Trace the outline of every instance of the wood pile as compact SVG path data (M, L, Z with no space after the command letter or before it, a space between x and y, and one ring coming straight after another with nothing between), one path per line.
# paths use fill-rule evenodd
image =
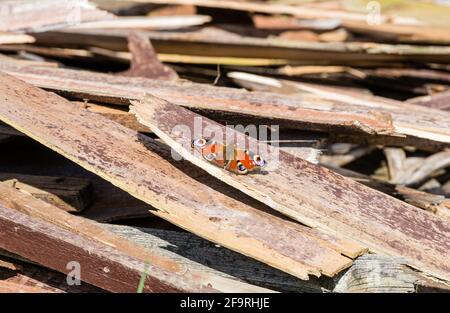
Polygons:
M133 0L7 1L0 2L0 292L131 292L450 292L450 33L450 6L432 1L389 1L341 0L337 1ZM244 153L257 168L254 172L238 155ZM226 156L223 167L217 155L222 146ZM202 141L200 153L195 144Z

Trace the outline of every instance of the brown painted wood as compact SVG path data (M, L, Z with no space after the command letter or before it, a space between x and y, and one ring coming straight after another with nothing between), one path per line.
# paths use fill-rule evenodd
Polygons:
M222 117L229 116L230 121L234 121L237 115L240 121L244 118L251 121L257 119L261 122L293 128L338 132L351 132L359 134L378 135L395 135L391 123L389 116L369 109L339 103L333 104L328 101L318 101L312 102L299 96L285 96L273 93L253 92L231 88L209 86L205 84L199 84L188 82L171 82L138 78L126 78L92 72L63 69L52 69L21 67L0 63L0 69L18 78L36 86L61 92L70 96L101 102L128 105L130 100L140 99L146 92L180 105L200 111L214 112Z
M398 138L398 141L405 140L404 145L410 144L430 147L437 144L446 145L450 145L450 131L448 127L450 123L450 114L445 112L391 99L333 87L316 84L300 82L295 82L279 79L270 78L263 76L241 72L231 72L226 74L242 85L247 85L249 81L252 85L252 90L264 90L268 85L261 83L265 80L270 79L272 85L279 86L271 88L281 94L286 89L288 89L303 93L303 97L307 98L306 91L311 102L331 101L333 104L340 103L344 103L352 107L355 113L361 110L376 114L376 112L383 113L391 117L392 126L396 133L404 138Z
M185 158L217 178L259 200L276 210L305 224L335 234L340 234L368 246L372 251L397 256L402 256L411 266L438 277L450 280L450 226L447 221L344 177L321 166L312 164L232 130L194 113L188 110L148 94L142 101L134 103L131 109L142 123L146 125L177 152ZM267 170L262 173L243 175L237 175L209 163L198 153L194 153L190 145L195 136L205 136L202 132L207 128L216 130L213 138L218 142L236 141L259 150L261 155L268 161Z
M145 35L139 32L131 32L128 36L128 48L132 55L130 69L124 72L119 75L135 77L142 77L166 80L178 80L178 75L174 70L160 62L154 49L150 42Z
M212 291L230 291L234 289L242 291L265 291L263 289L221 277L191 270L171 259L146 250L114 235L91 222L82 218L71 215L57 208L0 183L1 194L0 205L0 224L4 225L4 231L0 235L2 240L0 244L2 248L30 260L63 273L67 273L67 262L76 261L81 265L81 279L87 282L110 291L135 292L146 263L149 265L148 274L148 284L145 289L150 292L191 291L203 292ZM11 218L17 225L13 226L7 218ZM14 227L19 228L24 232L14 231ZM20 241L21 236L29 239ZM17 232L12 237L9 232Z
M369 46L360 42L329 42L331 43L281 40L270 38L259 38L243 36L214 27L206 27L199 30L181 32L167 31L163 32L149 31L145 32L146 37L151 40L158 53L191 55L198 56L220 56L250 58L272 58L294 60L302 64L327 65L361 65L411 61L445 63L450 59L449 54L450 49L445 46L394 45L373 43ZM37 44L70 47L98 47L118 51L127 51L127 30L104 30L66 29L59 31L54 31L34 34Z
M17 289L16 293L23 287L39 288L42 292L89 293L104 293L107 291L104 290L84 282L78 285L69 285L67 282L67 276L63 274L38 265L32 264L27 260L18 260L18 255L12 255L8 257L2 255L9 253L4 250L0 249L0 262L8 262L13 266L6 268L0 266L0 285L4 282L11 283L11 289Z
M66 267L69 262L76 261L80 263L84 272L83 279L90 283L104 288L111 291L126 292L136 292L141 273L144 269L144 263L117 252L109 247L54 226L29 217L21 213L0 206L0 246L9 251L16 253L33 261L63 273L69 273ZM155 276L157 271L151 267L153 274L147 282L146 291L181 291L174 286L164 286Z
M309 274L319 276L323 274L331 276L350 265L352 260L342 256L340 252L355 256L364 252L365 248L335 236L323 235L316 231L292 222L286 221L265 212L267 207L250 202L252 206L248 205L248 198L223 184L211 178L204 172L186 162L180 162L173 160L169 149L157 142L98 115L81 110L63 98L36 88L7 75L0 75L0 91L2 95L0 109L0 119L38 141L156 208L152 213L169 221L202 237L261 261L303 279L307 279Z

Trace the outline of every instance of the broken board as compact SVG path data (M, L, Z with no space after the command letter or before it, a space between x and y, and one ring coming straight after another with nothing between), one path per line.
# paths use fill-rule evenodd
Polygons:
M258 141L228 127L225 127L186 109L153 96L148 95L141 101L134 103L130 110L137 115L139 121L147 126L173 149L183 157L230 185L286 215L304 224L336 235L340 234L369 247L372 251L405 258L409 265L437 277L450 280L450 226L447 221L342 176L321 166L313 164ZM262 156L268 161L267 171L245 175L238 175L209 163L198 153L194 153L190 145L195 136L204 137L207 129L217 142L226 143L231 139L248 147L255 147L267 154ZM199 129L205 132L196 135Z

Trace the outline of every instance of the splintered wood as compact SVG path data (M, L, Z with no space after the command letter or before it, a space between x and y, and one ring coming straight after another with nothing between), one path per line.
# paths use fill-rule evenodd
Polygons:
M264 174L237 175L211 164L190 149L190 142L194 139L191 134L195 134L195 123L199 116L188 110L152 96L147 96L142 102L134 102L132 109L142 123L146 125L176 151L185 158L214 176L278 211L306 225L334 234L340 234L365 245L375 252L403 257L410 266L444 279L449 279L450 261L449 255L450 241L450 225L445 221L428 213L337 174L320 166L312 164L259 142L236 131L229 129L206 118L200 116L200 129L214 130L214 139L225 144L228 135L247 146L258 147L267 152L267 163L277 165ZM179 130L179 124L188 128L189 132Z
M254 203L255 208L247 204L246 197L238 194L218 182L207 185L201 183L206 173L187 164L173 161L169 150L157 142L98 115L83 110L60 97L28 85L12 77L2 74L0 91L3 95L0 108L0 119L10 125L119 187L156 208L152 213L196 234L261 261L303 279L308 279L308 275L323 275L332 276L352 264L350 259L339 254L342 253L354 257L364 252L365 247L331 235L322 234L300 225L277 218L261 210L261 205Z
M450 53L450 7L439 0L296 0L263 1L259 0L0 0L0 292L411 292L450 291ZM82 265L82 286L69 286L65 278L72 260Z

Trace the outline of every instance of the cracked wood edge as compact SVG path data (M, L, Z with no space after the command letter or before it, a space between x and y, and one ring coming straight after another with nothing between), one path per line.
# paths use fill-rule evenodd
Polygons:
M0 79L0 91L2 95L0 109L0 119L25 134L157 209L151 212L182 228L221 245L256 259L302 279L308 279L308 275L320 276L321 274L332 276L351 265L351 260L341 255L336 249L346 245L346 240L337 239L333 241L324 240L317 236L312 236L310 230L302 225L284 220L247 204L236 198L241 196L218 181L212 181L207 174L188 162L179 164L172 157L169 149L149 138L98 115L78 108L63 98L29 85L8 75L1 74ZM198 182L206 177L208 182Z
M190 147L191 135L181 131L172 132L179 125L184 125L189 129L191 134L195 134L194 122L196 118L201 118L202 128L219 129L223 135L227 133L223 126L183 108L158 98L148 95L143 100L134 102L131 110L137 115L138 119L183 157L219 179L266 204L276 210L302 223L336 235L340 235L365 245L375 252L404 257L410 266L442 279L450 280L450 226L446 221L396 199L351 180L320 166L312 164L232 130L228 129L228 133L236 137L239 142L244 142L268 151L266 158L269 163L273 162L276 169L265 174L237 175L209 163L197 154L193 153ZM223 138L214 137L218 141Z

